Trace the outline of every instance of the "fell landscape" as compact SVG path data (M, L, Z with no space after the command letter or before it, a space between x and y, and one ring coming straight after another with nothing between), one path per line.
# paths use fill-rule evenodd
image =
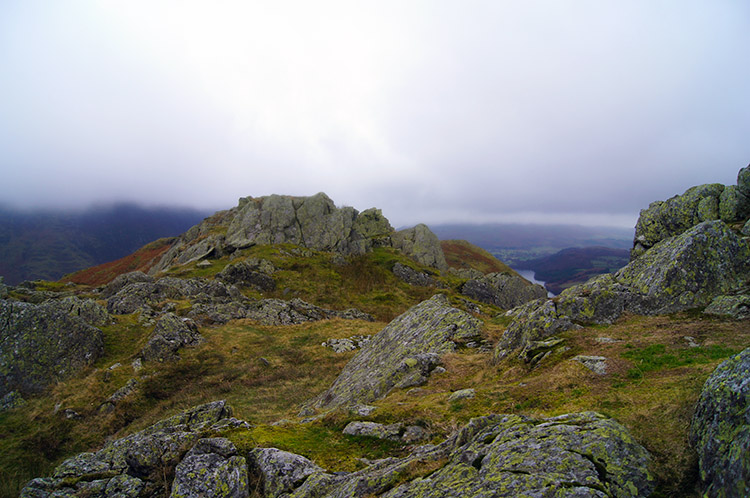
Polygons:
M52 281L2 287L1 481L3 496L261 496L265 497L568 496L745 496L748 490L747 413L750 257L750 167L740 170L737 185L703 185L643 210L636 227L631 261L620 270L571 287L553 299L477 247L461 241L440 241L424 224L396 232L379 209L338 208L327 195L243 197L235 208L214 214L175 239L138 270L109 264L106 283L96 267Z
M59 0L3 0L0 8L0 498L747 498L750 494L750 239L750 67L742 47L750 47L750 3L631 0L624 2L533 0L514 2L430 0L339 1Z

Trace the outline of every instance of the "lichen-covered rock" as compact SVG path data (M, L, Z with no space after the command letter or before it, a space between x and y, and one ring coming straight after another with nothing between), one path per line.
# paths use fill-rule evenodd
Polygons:
M716 296L730 294L742 288L750 277L750 241L740 238L720 220L702 222L682 234L661 241L643 255L615 273L596 277L584 284L572 287L562 292L556 301L533 301L508 313L514 318L496 347L495 358L499 360L513 350L527 348L530 342L544 339L581 323L609 324L618 319L624 311L645 315L665 314L709 305Z
M80 492L84 488L88 494L95 490L99 493L94 495L108 498L165 495L170 489L164 489L163 477L169 470L179 463L183 456L200 439L211 435L221 427L231 421L232 410L225 401L216 401L192 408L155 424L141 431L109 443L95 453L83 453L66 460L56 468L52 477L34 479L22 490L21 497L35 497L89 496Z
M411 268L400 263L396 263L393 267L392 271L394 275L403 281L411 285L435 287L437 285L437 281L430 275L424 272L419 272Z
M21 394L38 393L51 383L69 377L92 363L104 353L102 331L85 322L80 316L67 314L68 306L53 301L37 305L14 301L0 300L0 397L12 391L17 391Z
M190 346L195 346L203 342L203 337L199 332L197 326L194 321L188 318L181 318L172 313L167 313L159 318L156 324L153 332L148 342L141 351L139 355L144 361L157 361L172 360L178 358L178 350L183 347Z
M450 306L446 297L442 295L438 295L413 307L395 319L379 332L352 358L330 388L311 402L311 408L330 408L370 402L384 396L395 387L406 387L424 383L432 370L438 365L440 355L455 350L457 343L470 341L480 337L480 321L466 313Z
M743 221L750 218L750 198L741 192L737 186L732 185L725 188L720 197L720 206L719 204L720 217L723 221L728 222Z
M737 186L739 191L746 196L750 198L750 165L739 170L737 180Z
M724 189L722 184L707 184L690 188L681 195L673 197L666 201L658 201L651 203L647 209L641 211L635 230L634 246L631 252L631 260L638 257L661 240L678 235L701 222L719 219L720 215L719 210L720 197Z
M207 438L199 440L176 467L170 498L197 498L201 497L216 498L245 498L249 496L248 474L246 461L244 457L239 456L236 448L232 442L224 438Z
M380 423L365 421L352 421L343 429L343 434L357 436L365 436L396 441L398 441L403 430L403 425L399 423L385 425Z
M338 318L355 320L374 321L373 316L353 308L341 311L321 308L297 298L288 301L277 299L252 300L243 297L232 301L206 302L194 304L188 316L202 323L215 323L222 324L234 319L248 318L264 325L287 325L298 324L326 319Z
M547 292L541 285L531 284L523 278L503 273L490 273L480 278L467 281L462 287L461 292L462 294L478 301L497 306L504 309L510 309L533 300L547 297Z
M454 437L452 450L447 464L424 479L416 479L402 485L383 495L388 498L465 496L510 497L522 496L619 497L647 497L653 488L653 481L647 470L648 454L619 424L598 414L589 412L561 416L538 421L513 415L485 417L481 419L474 419Z
M714 498L737 498L750 496L750 414L750 347L719 365L706 382L693 417L691 429L691 442L699 454L700 474L704 484L705 495Z
M73 296L69 296L58 300L53 300L46 303L47 306L56 308L71 316L77 317L86 323L93 326L98 327L106 325L110 323L111 319L106 309L91 299L81 299Z
M285 495L291 498L356 498L379 495L384 498L422 498L467 497L508 498L521 496L538 497L647 497L653 489L653 480L647 469L649 456L646 450L617 422L591 411L538 420L514 415L493 415L473 419L453 436L438 446L427 445L415 448L405 457L377 460L362 470L344 475L333 475L320 471L310 474Z
M393 247L399 250L424 266L428 266L443 270L447 270L448 266L438 238L425 224L419 224L412 228L400 231L393 234L391 238Z
M607 358L602 356L578 355L571 359L580 363L585 367L593 372L598 375L606 375L607 371Z
M215 276L217 278L229 284L235 284L248 287L253 287L261 291L273 291L277 285L271 275L274 266L265 260L250 259L229 265Z
M25 401L21 395L15 391L11 391L0 398L0 412L8 410L24 405Z
M352 232L358 213L352 207L337 208L329 197L322 192L310 197L294 197L274 195L255 199L251 198L241 198L237 213L229 225L226 237L226 245L232 248L242 248L260 244L290 243L313 249L349 253L358 249L352 246Z
M728 293L744 285L750 273L750 243L740 238L720 220L700 223L680 235L663 241L639 258L617 272L614 277L618 283L628 287L631 293L638 294L646 298L642 305L646 308L639 312L632 304L628 306L632 311L644 314L660 314L708 305L715 296Z
M370 321L374 320L372 316L355 309L351 309L343 311L330 310L318 307L299 299L294 299L287 301L276 299L266 299L255 302L247 303L245 316L266 325L288 325L333 318L356 319Z
M304 457L274 448L257 448L250 451L248 455L248 464L250 471L261 483L264 498L276 498L301 486L310 475L323 472L323 469Z
M467 389L462 389L455 391L448 397L448 401L458 401L464 399L470 399L475 397L476 393L475 389L471 388L465 388Z
M0 299L4 299L8 294L7 286L4 284L4 280L2 276L0 276Z
M335 338L330 338L321 344L324 347L331 348L336 353L342 353L355 350L362 347L371 340L371 336L367 335L356 335L348 338L343 338L339 339Z
M498 361L504 358L512 351L521 350L521 354L525 356L525 350L534 343L560 333L577 327L566 315L559 314L554 301L546 299L538 299L509 311L506 315L514 317L496 346L493 360Z
M126 286L133 283L144 282L150 283L154 281L154 278L140 271L134 271L117 276L103 288L101 294L103 298L108 298L114 295Z
M191 279L182 279L171 277L165 277L153 282L144 281L126 284L118 291L107 299L107 310L114 314L125 314L132 313L144 307L150 307L168 299L183 299L187 298L217 300L227 300L231 298L231 290L219 280Z
M711 304L704 309L705 314L721 316L727 316L736 319L743 319L750 318L750 295L718 296L712 300Z

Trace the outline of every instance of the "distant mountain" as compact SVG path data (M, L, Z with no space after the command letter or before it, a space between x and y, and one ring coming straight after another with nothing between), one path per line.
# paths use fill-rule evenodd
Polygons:
M558 294L568 287L582 283L595 275L614 272L627 264L629 260L629 251L625 249L616 249L604 247L585 247L583 248L568 248L551 255L527 261L520 265L518 269L525 269L534 270L536 280L544 281L547 289L553 293Z
M633 239L633 229L616 227L588 227L576 225L497 224L446 224L444 225L430 225L431 230L442 240L451 239L464 239L488 251L512 267L520 267L523 262L549 255L566 248L595 246L622 249L631 249Z
M159 238L178 235L197 223L210 213L193 209L171 208L148 208L130 204L119 204L105 207L98 207L78 212L52 211L21 211L0 207L0 274L8 284L14 285L22 281L39 279L56 280L68 273L120 258Z

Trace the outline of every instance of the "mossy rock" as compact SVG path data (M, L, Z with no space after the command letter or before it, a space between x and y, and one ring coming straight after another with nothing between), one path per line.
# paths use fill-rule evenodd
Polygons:
M87 317L97 321L107 313L98 305L73 298L62 302L49 302L38 305L14 301L0 300L0 397L12 391L17 391L22 394L39 393L52 383L69 377L96 361L104 353L103 332L84 321ZM96 308L103 314L97 313Z
M738 498L750 496L750 414L750 347L719 365L706 382L693 417L691 429L691 441L699 456L700 473L704 486L705 496L721 498Z
M481 334L480 328L481 322L467 313L450 306L446 297L440 294L413 307L395 319L379 332L352 358L330 388L310 403L312 408L330 408L371 402L384 396L393 388L414 386L425 382L430 373L439 363L439 355L456 350L457 343L479 338Z

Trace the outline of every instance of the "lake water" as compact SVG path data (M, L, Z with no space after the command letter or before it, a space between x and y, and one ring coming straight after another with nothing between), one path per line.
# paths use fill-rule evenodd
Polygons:
M527 280L535 284L538 284L544 287L545 283L544 281L537 280L535 277L535 272L532 270L522 270L514 269L517 273ZM556 295L548 290L547 293L549 297L554 297Z

